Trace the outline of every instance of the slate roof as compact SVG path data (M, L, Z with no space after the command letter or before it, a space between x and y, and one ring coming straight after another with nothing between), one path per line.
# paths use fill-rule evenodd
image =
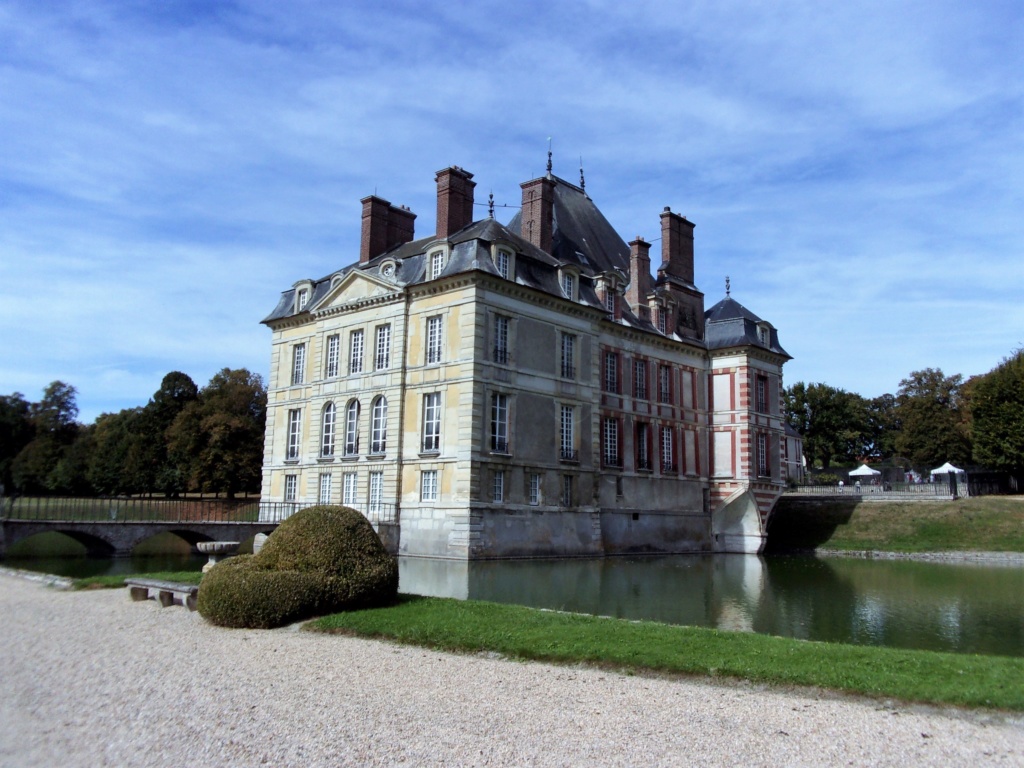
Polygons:
M728 295L705 312L705 339L708 349L718 349L737 346L755 346L765 348L790 360L791 356L780 346L776 329ZM769 330L769 343L764 345L757 330L761 323Z

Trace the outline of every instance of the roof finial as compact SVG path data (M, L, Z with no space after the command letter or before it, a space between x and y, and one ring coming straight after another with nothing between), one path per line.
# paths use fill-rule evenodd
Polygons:
M489 193L488 204L489 212L489 216L492 220L494 217L494 205L493 190Z
M552 173L552 152L551 145L552 141L551 137L548 137L548 142L547 163L546 170L549 177Z
M580 157L580 184L581 190L585 190L585 182L582 155Z
M725 279L726 289L726 296L730 298L730 277L727 275Z

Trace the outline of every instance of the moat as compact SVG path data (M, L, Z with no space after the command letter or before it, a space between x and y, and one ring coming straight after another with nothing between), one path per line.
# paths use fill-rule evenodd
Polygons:
M590 559L465 562L400 558L401 592L518 604L546 609L785 636L811 640L968 653L1024 656L1024 567L783 556L712 555ZM2 565L73 576L164 570L200 570L205 557L168 555L108 560L86 558L8 559Z

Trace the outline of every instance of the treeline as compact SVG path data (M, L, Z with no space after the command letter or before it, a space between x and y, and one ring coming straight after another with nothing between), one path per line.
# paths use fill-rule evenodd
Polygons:
M803 435L804 454L809 466L828 470L832 464L847 464L859 461L893 460L905 466L936 468L947 460L958 466L973 465L1020 475L1024 471L1024 348L1008 358L990 372L964 381L961 375L945 376L940 369L917 370L901 381L896 395L887 394L871 399L823 384L798 382L783 392L788 423Z
M29 403L20 392L0 397L0 481L8 493L32 494L109 495L152 493L173 496L187 492L241 493L259 491L267 399L263 378L244 369L222 369L201 390L188 375L177 371L167 374L147 405L102 415L92 425L79 424L75 387L57 380L45 388L41 401Z

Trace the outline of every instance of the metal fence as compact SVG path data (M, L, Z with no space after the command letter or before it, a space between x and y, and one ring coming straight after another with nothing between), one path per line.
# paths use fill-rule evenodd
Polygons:
M793 495L851 497L898 499L950 499L955 495L947 482L917 484L909 483L883 483L876 485L862 485L858 487L854 484L842 486L834 485L803 485L788 489L785 493ZM957 495L966 495L967 489L961 483Z
M78 498L66 497L36 497L13 496L0 499L0 518L8 520L103 522L256 522L259 510L259 499L157 499L125 497Z
M316 503L304 502L260 502L258 506L258 522L280 522L286 519L299 510L318 505ZM372 524L393 524L398 523L399 511L399 505L395 503L381 503L373 506L345 505L363 514Z
M316 505L312 503L286 502L262 502L258 499L157 499L121 497L87 498L57 497L19 497L0 497L0 519L35 521L122 522L280 522L301 509ZM398 522L398 503L381 503L371 507L349 505L363 514L373 523L393 524Z

